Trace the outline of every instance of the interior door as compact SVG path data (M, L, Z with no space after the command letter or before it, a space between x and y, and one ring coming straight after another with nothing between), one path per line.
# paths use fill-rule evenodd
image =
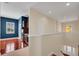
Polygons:
M27 30L29 30L28 25L28 17L24 17L23 20L23 47L27 47L28 45L28 35L29 31Z

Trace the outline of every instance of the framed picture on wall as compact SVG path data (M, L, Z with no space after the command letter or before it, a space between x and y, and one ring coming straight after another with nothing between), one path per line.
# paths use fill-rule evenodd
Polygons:
M6 34L14 34L15 32L15 23L13 22L6 22Z

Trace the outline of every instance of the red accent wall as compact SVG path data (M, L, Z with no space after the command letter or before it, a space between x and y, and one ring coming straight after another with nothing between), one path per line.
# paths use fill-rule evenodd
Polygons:
M14 46L15 50L16 50L20 48L21 48L21 41L17 39L11 39L9 40L4 40L0 41L0 53L2 54L6 53L6 48L7 44L12 43L16 44L15 45L15 48Z

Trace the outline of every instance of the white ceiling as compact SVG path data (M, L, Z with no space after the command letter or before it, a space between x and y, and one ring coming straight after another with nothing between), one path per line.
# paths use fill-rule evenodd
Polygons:
M1 10L0 8L1 12L1 16L9 17L18 19L19 18L22 16L28 16L28 9L37 3L27 2L0 2L1 6Z
M36 6L32 7L34 8L40 12L41 12L46 15L57 20L62 22L66 21L70 21L77 20L79 16L79 3L77 2L70 2L70 6L66 6L66 2L40 2L42 3L38 3ZM49 11L51 11L50 15L49 12Z
M0 11L1 9L1 15L4 16L10 17L13 18L17 18L17 20L20 16L27 15L28 15L28 9L32 7L33 8L46 15L59 21L63 22L64 21L68 21L77 20L79 16L79 2L70 2L70 6L66 6L66 2L7 2L9 3L5 2L7 3L1 2L0 1L1 7ZM51 14L49 14L49 11L51 11Z

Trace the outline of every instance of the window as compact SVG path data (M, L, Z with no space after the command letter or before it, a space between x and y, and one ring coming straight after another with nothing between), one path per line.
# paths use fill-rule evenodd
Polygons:
M70 25L66 25L65 28L65 32L71 32L72 28L72 26Z
M67 46L67 52L71 53L72 51L72 50L71 46Z
M70 55L75 55L75 51L76 52L74 47L69 46L65 45L64 48L64 52Z
M6 49L6 53L16 50L14 48L14 43L9 43L8 45L7 43Z

